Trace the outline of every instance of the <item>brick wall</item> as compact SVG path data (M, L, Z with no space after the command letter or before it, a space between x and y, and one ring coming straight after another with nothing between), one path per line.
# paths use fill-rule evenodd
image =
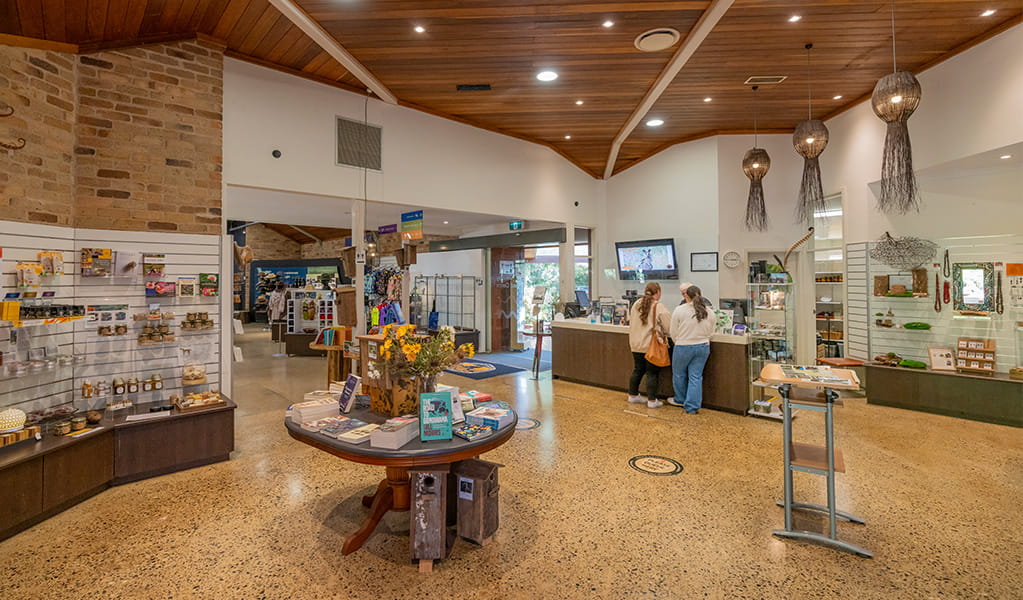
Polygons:
M73 225L73 133L75 100L74 87L74 64L72 55L0 45L0 115L13 108L15 112L11 117L0 118L0 142L15 143L19 137L26 140L26 147L9 153L0 147L0 218L8 221L42 223L66 226Z
M200 41L184 41L77 56L78 66L78 106L74 171L76 176L75 223L77 227L131 230L172 231L186 233L221 233L222 123L222 88L223 54L220 48Z
M304 258L301 245L298 243L260 224L256 224L246 228L246 246L252 248L255 260L275 260Z

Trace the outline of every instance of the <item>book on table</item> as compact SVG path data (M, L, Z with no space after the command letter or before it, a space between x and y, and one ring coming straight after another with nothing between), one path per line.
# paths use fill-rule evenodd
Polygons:
M496 430L511 424L514 419L514 413L511 409L506 409L487 407L480 407L466 414L466 422L470 424L490 427Z
M373 432L379 429L380 425L376 424L366 424L349 431L342 433L337 436L337 440L355 444L360 444L369 441Z
M470 441L481 439L490 436L493 432L492 428L485 426L474 425L467 423L463 423L454 427L453 434L458 437Z
M339 409L337 401L332 398L323 398L315 400L311 400L294 404L290 410L292 421L298 423L304 423L320 419L339 415Z
M307 431L314 432L319 432L324 429L341 423L343 419L347 420L347 417L341 417L333 416L300 423L301 428Z
M333 422L321 428L319 433L332 438L337 439L343 434L368 424L360 420L341 416L343 417L335 417Z
M371 447L395 450L400 448L418 436L419 432L419 418L412 415L406 415L389 419L371 434L370 441Z
M348 413L354 406L357 394L356 393L361 382L361 377L350 373L343 384L336 382L330 383L331 392L338 392L340 395L338 400L339 408L342 413Z
M452 439L453 412L451 398L452 392L448 390L436 392L420 394L420 437L421 441L446 440Z
M451 396L452 423L456 424L464 422L464 412L461 396L457 387L441 384L437 384L437 392L449 392Z

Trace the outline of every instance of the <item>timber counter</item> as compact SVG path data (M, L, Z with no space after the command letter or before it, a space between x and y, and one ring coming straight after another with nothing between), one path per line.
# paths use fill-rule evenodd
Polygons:
M1009 379L1008 374L998 373L991 376L964 374L954 372L911 369L878 365L866 365L866 390L868 403L932 413L961 418L1018 427L1023 427L1023 381Z
M629 346L627 326L603 324L574 319L552 321L552 376L565 380L617 390L626 391L634 362ZM711 337L711 352L704 371L703 407L745 415L749 407L749 365L747 349L747 337L717 334ZM671 367L661 369L657 397L672 397Z

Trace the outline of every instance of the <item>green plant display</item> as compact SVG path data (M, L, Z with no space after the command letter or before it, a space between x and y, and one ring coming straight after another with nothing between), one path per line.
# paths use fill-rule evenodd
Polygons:
M900 367L916 369L924 369L928 366L922 362L913 360L905 359L898 363Z
M930 324L922 322L910 322L903 325L904 329L919 330L928 330L932 327Z

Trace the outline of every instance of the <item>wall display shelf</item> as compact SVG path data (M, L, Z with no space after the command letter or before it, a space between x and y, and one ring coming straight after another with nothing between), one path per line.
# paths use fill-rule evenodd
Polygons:
M207 380L205 387L190 388L188 392L220 388L220 305L218 297L188 296L147 297L147 279L141 270L123 266L141 262L143 253L160 259L160 279L174 282L201 274L218 274L221 246L219 236L78 229L29 224L0 222L4 253L0 263L0 287L6 292L16 286L15 265L45 251L61 255L65 275L43 278L35 298L21 298L25 307L77 308L84 314L0 322L0 410L18 409L40 424L42 441L23 441L0 450L0 495L25 477L42 485L41 492L28 490L16 499L0 498L0 506L10 500L18 509L0 519L0 530L5 532L54 513L108 486L113 479L114 445L112 419L143 406L167 406L173 396L183 396L184 349L190 350L191 362L203 366ZM109 249L112 268L101 275L81 273L82 249ZM172 312L180 317L191 312L206 312L209 326L182 343ZM86 416L90 411L98 411L99 425L68 419ZM71 435L56 435L68 430Z

